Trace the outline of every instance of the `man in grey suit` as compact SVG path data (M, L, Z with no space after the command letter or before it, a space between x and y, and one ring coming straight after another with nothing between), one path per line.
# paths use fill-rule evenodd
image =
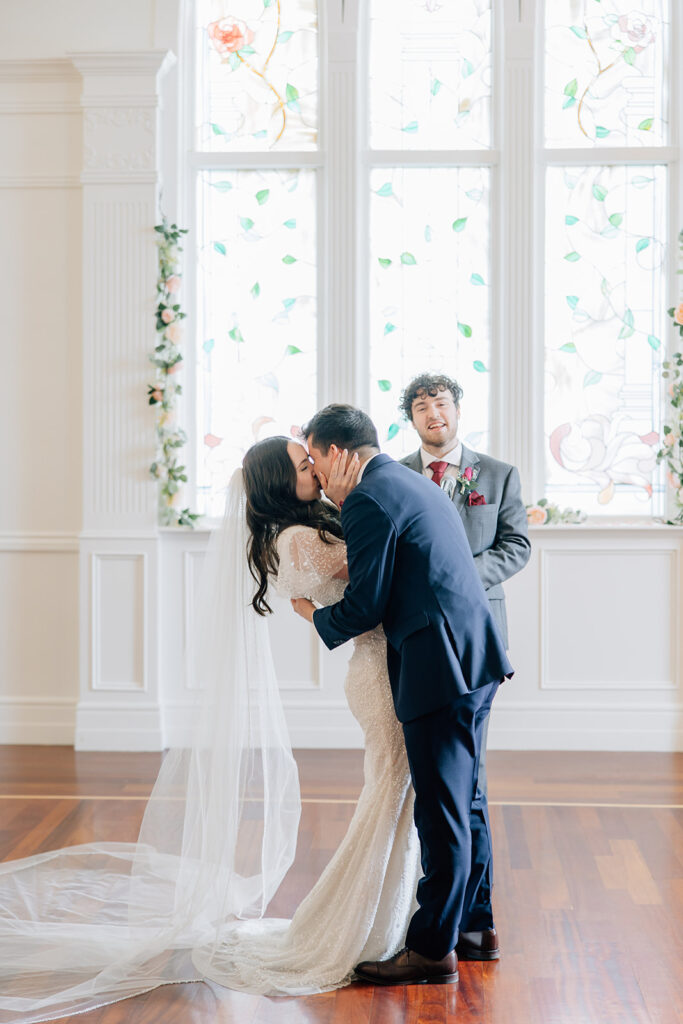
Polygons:
M410 382L401 396L400 410L416 429L422 443L419 450L401 460L403 464L431 479L448 493L460 514L478 573L488 597L491 611L506 648L508 644L507 618L502 583L524 567L530 556L526 511L522 500L519 473L514 466L469 449L457 439L462 390L456 381L446 376L424 373ZM478 785L485 794L487 788L485 762L486 732L482 746Z

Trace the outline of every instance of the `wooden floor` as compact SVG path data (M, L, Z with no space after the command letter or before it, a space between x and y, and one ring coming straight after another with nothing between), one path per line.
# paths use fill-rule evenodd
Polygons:
M332 993L303 999L272 999L229 992L219 1004L207 985L173 985L72 1019L75 1024L415 1024L678 1024L683 1020L683 755L491 752L489 774L496 875L494 905L503 954L498 964L461 963L459 985L381 989L359 984ZM0 747L0 860L94 839L135 840L145 803L160 762L159 754L76 754L68 748ZM304 801L298 858L274 902L273 913L289 916L330 858L348 824L362 780L362 755L351 751L303 751L298 753Z

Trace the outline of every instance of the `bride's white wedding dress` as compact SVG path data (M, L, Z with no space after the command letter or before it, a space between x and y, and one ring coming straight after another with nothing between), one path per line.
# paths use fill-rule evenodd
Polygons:
M300 807L299 787L269 645L267 623L250 608L253 585L245 558L248 540L242 472L236 471L229 488L224 528L213 536L196 621L206 621L194 651L200 709L192 746L170 750L162 765L136 843L92 842L0 864L0 1024L29 1024L79 1013L171 983L207 980L232 988L267 994L303 994L328 990L346 984L357 961L391 955L402 945L412 911L420 872L417 835L412 822L412 793L402 731L395 715L386 668L386 645L381 628L356 639L346 682L347 699L365 734L365 784L347 834L316 885L300 905L291 922L264 918L265 910L294 859ZM345 546L339 542L326 545L312 528L295 526L284 531L278 542L281 562L276 586L287 596L309 596L322 605L338 601L345 583L335 577L345 566Z
M229 926L209 966L194 956L204 975L223 985L271 995L322 992L350 982L353 968L360 960L391 956L403 945L410 917L416 908L415 891L421 873L417 834L413 824L413 794L401 726L396 718L387 671L386 642L381 626L355 640L344 688L350 709L364 731L364 785L346 836L314 887L298 908L291 922L270 918ZM345 580L334 578L346 568L346 548L342 542L323 543L315 529L295 525L284 530L278 539L280 563L276 588L284 597L309 597L319 605L335 604L343 595Z

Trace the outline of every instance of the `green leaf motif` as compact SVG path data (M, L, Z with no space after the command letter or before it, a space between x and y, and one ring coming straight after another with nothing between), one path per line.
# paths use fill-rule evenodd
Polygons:
M594 197L599 201L604 201L607 194L607 190L600 185L594 184L592 188L592 192Z
M575 310L577 306L579 301L579 297L575 295L566 296L566 300L569 306L572 310Z
M618 228L621 224L623 220L623 216L619 213L615 213L608 218L610 223L613 227Z
M472 335L472 329L470 325L459 321L458 320L457 325L458 329L462 335L466 338L470 338Z
M298 101L299 97L299 93L297 88L289 83L287 83L285 93L287 106L295 111L299 111L300 109Z
M295 229L296 227L296 219L290 219L282 223L284 224L282 225L289 229Z
M233 188L232 183L226 180L213 183L215 182L211 182L211 186L220 192L227 192Z
M285 310L288 310L292 308L296 302L295 296L290 298L282 299L282 303Z
M453 232L462 232L465 228L468 218L466 217L462 217L455 220L452 225Z
M381 392L389 392L392 388L392 383L388 380L382 379L377 381L378 386Z
M215 123L211 123L211 127L214 135L227 135L230 134L219 125Z
M588 371L584 377L583 384L584 388L597 384L602 378L602 373L592 370Z
M266 9L270 7L276 1L274 0L263 0L264 6Z
M282 258L282 262L286 265L291 265L297 262L296 258L288 253Z
M393 260L386 258L378 258L378 261L381 267L385 269L391 266Z
M630 308L627 308L623 320L624 325L618 335L619 339L625 339L632 336L634 333L634 317Z
M576 347L573 342L569 342L560 347L560 351L571 353L576 353Z
M294 355L299 354L303 351L295 345L288 345L285 351L285 355Z
M640 175L632 178L630 183L637 188L643 188L645 187L654 180L654 178Z
M267 131L266 129L262 129L258 131L253 133L252 132L252 137L258 139L265 138L267 135Z
M260 296L261 290L259 282L257 282L251 287L250 293L254 299L258 298Z
M611 290L610 284L607 279L603 278L601 284L601 290L602 294L606 297L610 294Z
M564 259L569 262L577 262L581 257L579 253L575 251L572 251L564 256Z
M417 121L413 121L408 124L401 129L404 132L413 134L417 132L419 127Z
M474 68L472 64L468 59L464 59L462 64L461 73L463 78L466 78L472 75L474 71Z
M398 434L400 432L400 428L398 424L392 423L389 427L387 432L387 436L386 440L389 441L393 440Z
M634 47L628 47L623 53L623 57L626 63L632 66L634 65L636 54Z
M390 322L386 322L384 329L384 336L388 335L397 329L395 325Z
M293 35L293 31L283 31L278 36L278 43L285 43L289 41Z
M576 102L576 98L571 96L566 98L563 104L563 109L567 109L573 106Z
M424 238L427 243L431 242L432 238L432 230L430 225L425 225L424 232Z
M647 339L650 346L654 351L658 351L661 346L661 340L654 335L650 334Z
M642 121L638 126L638 130L646 131L650 131L652 128L654 119L651 117Z
M209 355L213 349L216 341L212 338L205 340L202 346L203 350Z
M481 373L488 372L486 366L481 360L477 360L473 362L473 367L477 372Z
M247 45L243 47L238 51L240 55L244 55L248 56L253 55L256 51L251 45L247 44Z
M577 223L579 219L578 217L571 215L566 215L565 218L565 225L571 226Z
M431 90L431 94L436 97L442 85L441 81L435 78L432 83Z
M609 135L611 130L605 127L601 126L596 126L596 138L604 138Z
M249 231L254 225L254 221L247 217L240 217L240 224L245 231Z
M582 39L586 39L586 33L585 29L579 26L570 26L571 30L578 38Z
M263 189L256 193L256 198L259 205L263 205L268 200L270 193L270 189Z
M485 282L483 278L480 274L476 273L472 273L470 279L470 283L477 286L484 286Z
M235 341L239 343L244 343L244 338L238 326L236 326L228 332L230 338Z
M387 182L380 187L375 193L380 197L390 197L393 193L393 188L391 183Z
M474 202L478 202L482 198L483 194L483 190L477 188L466 191L466 196Z
M572 97L576 96L578 85L576 78L566 84L563 91L566 96Z
M635 248L637 253L640 253L650 245L650 238L641 238L636 244Z
M241 63L239 58L236 53L232 52L229 56L228 62L230 66L231 70L236 71L235 70L239 69Z
M226 255L226 247L223 243L219 242L214 242L213 247L215 251L224 256Z
M417 261L412 253L406 251L401 254L400 259L401 264L408 266L416 265Z

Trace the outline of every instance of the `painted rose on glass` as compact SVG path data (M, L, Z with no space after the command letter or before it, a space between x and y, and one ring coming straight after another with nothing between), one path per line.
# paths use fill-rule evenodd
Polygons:
M655 40L655 34L651 18L639 11L633 11L628 14L622 14L614 27L614 34L624 42L628 43L636 53L640 53Z
M234 53L253 42L254 34L245 23L228 15L209 24L207 30L211 41L215 49L221 54L227 54Z

